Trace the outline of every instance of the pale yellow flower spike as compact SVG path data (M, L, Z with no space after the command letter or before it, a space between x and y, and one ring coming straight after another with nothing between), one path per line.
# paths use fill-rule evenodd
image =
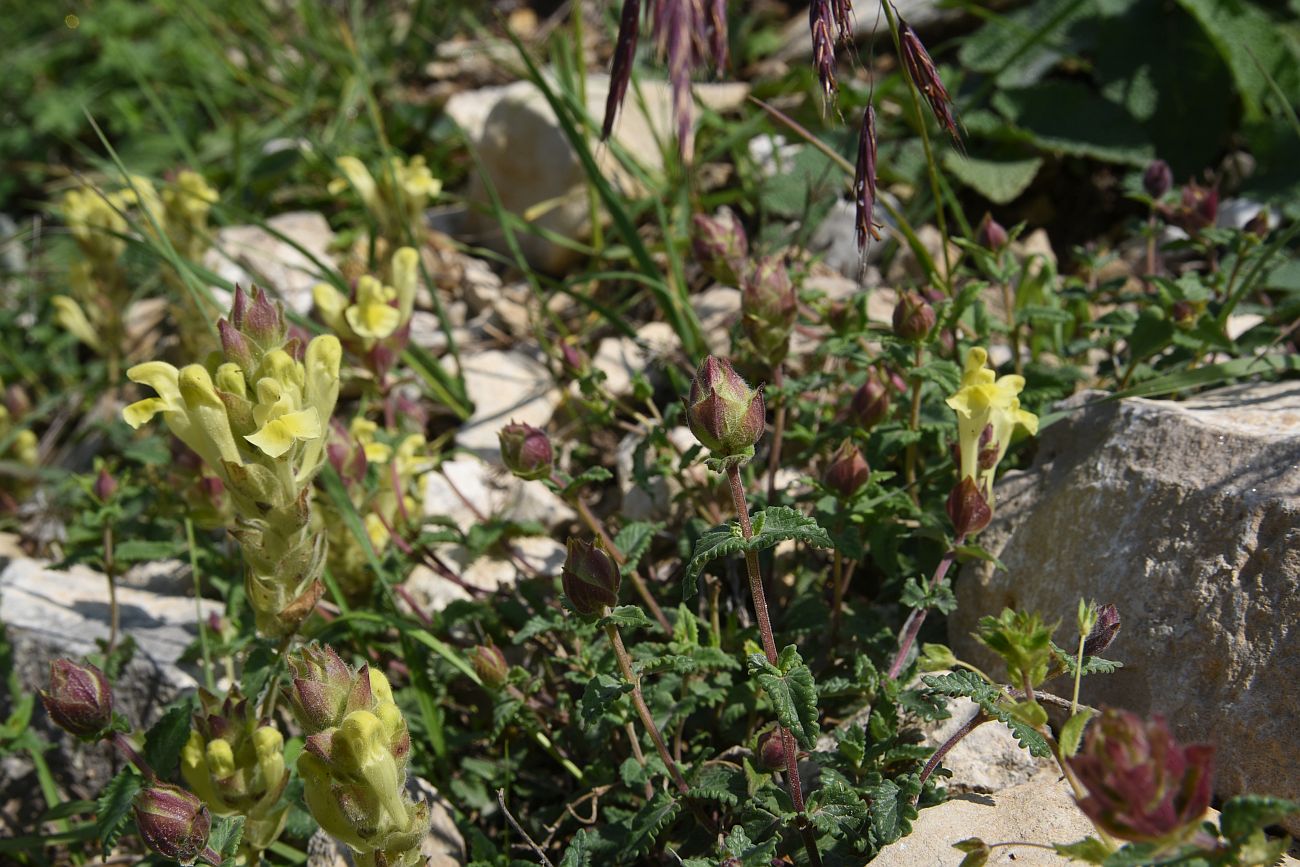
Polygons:
M1038 432L1038 417L1021 409L1018 396L1026 383L1020 375L1008 375L998 378L993 370L986 368L987 351L975 346L968 351L960 387L957 392L946 400L957 416L962 478L973 478L991 500L993 478L997 464L1004 456L1016 427L1020 426L1032 435ZM980 439L987 427L992 429L992 437L986 448L996 448L996 458L988 468L980 469Z

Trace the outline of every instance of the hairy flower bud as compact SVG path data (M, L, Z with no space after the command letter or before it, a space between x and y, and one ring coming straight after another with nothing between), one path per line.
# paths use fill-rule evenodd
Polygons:
M101 467L92 486L93 494L101 503L109 501L118 489L118 483L110 473L106 469Z
M491 689L498 689L506 684L509 673L509 666L502 651L493 644L476 646L468 652L472 666L484 685Z
M946 511L958 537L974 534L986 528L992 519L992 509L987 499L972 477L966 476L952 490L946 502Z
M783 740L779 731L773 731L764 735L759 742L757 752L758 763L765 771L778 771L786 768L786 758Z
M240 366L246 377L253 373L255 365L255 359L247 339L228 319L222 318L217 323L219 336L226 359Z
M544 479L550 476L554 457L552 447L548 437L542 430L527 424L512 422L498 432L502 461L509 470L521 479L530 480Z
M732 211L723 207L713 216L694 214L692 220L692 249L697 262L714 280L734 286L738 281L741 267L748 255L748 240L743 226Z
M742 328L762 360L773 366L781 364L788 351L790 337L797 315L797 295L784 263L779 257L771 256L760 259L742 282Z
M612 557L602 548L571 536L567 543L567 556L561 574L563 590L575 612L587 617L599 616L606 607L612 607L617 604L621 578L619 570Z
M900 297L893 311L892 324L895 335L904 341L917 342L924 341L936 324L936 315L933 307L916 292L904 292Z
M1166 195L1172 187L1173 181L1172 171L1168 163L1160 158L1151 162L1143 174L1143 187L1146 193L1153 199L1160 199Z
M288 661L293 677L288 693L294 716L309 734L338 724L347 707L354 688L353 672L328 644L309 644L290 656Z
M273 301L265 291L253 286L251 290L251 300L243 317L243 326L240 330L251 340L263 349L268 350L279 347L284 344L287 334L282 302Z
M41 700L52 721L61 728L80 738L95 739L101 737L112 724L113 696L108 680L101 670L89 664L77 664L65 657L51 661L49 689L40 693Z
M1009 236L1007 230L991 216L987 211L979 226L977 239L980 244L991 251L997 252L1005 248L1009 241Z
M687 413L689 427L698 440L718 457L728 457L746 454L762 437L765 426L765 408L761 389L754 390L736 373L729 361L711 355L702 362L695 375L688 398Z
M889 412L891 398L887 387L873 374L869 374L867 379L854 393L851 403L851 418L864 430L869 430L886 417Z
M1181 201L1173 216L1174 222L1189 233L1195 233L1215 225L1217 219L1219 196L1217 187L1203 187L1193 182L1186 185L1182 190Z
M844 442L833 461L828 465L823 476L823 483L829 488L835 491L844 499L849 499L868 482L870 474L870 467L858 448L851 443Z
M1214 747L1206 744L1180 745L1174 740L1162 716L1146 721L1128 711L1108 709L1091 725L1083 752L1068 761L1088 795L1078 801L1079 807L1098 827L1121 840L1159 844L1175 844L1194 832L1209 807L1212 793Z
M1121 619L1115 604L1106 604L1097 611L1097 619L1084 642L1083 652L1084 656L1098 656L1104 652L1114 640L1121 628Z
M211 823L209 811L197 797L184 789L170 784L155 783L141 790L136 796L133 803L134 817L141 836L149 847L162 856L185 864L193 862L206 849Z
M578 378L585 376L590 370L590 360L585 352L584 352L567 339L558 343L558 352L561 364L564 370L568 375Z
M1262 208L1243 226L1243 231L1259 239L1266 238L1271 229L1271 220L1270 213L1268 208Z

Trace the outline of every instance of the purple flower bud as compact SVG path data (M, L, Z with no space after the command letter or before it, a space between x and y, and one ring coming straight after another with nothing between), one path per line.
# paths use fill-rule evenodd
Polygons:
M282 304L278 301L273 301L265 291L255 286L252 289L252 301L243 317L244 325L240 330L250 339L266 352L284 345L287 333Z
M1178 300L1172 304L1169 311L1170 317L1174 324L1181 329L1188 330L1194 326L1198 318L1198 311L1196 305L1186 300Z
M592 617L601 615L605 608L616 606L621 582L621 576L617 565L609 553L597 546L570 536L567 545L567 556L561 575L563 589L574 611L583 616Z
M568 375L577 378L581 378L587 375L591 363L585 352L568 340L564 340L558 343L558 352L562 367Z
M530 480L544 479L550 476L554 457L552 447L548 437L542 430L527 424L511 422L498 432L502 461L509 470L521 479Z
M1214 747L1206 744L1180 745L1174 740L1163 718L1155 715L1149 722L1128 711L1108 709L1091 725L1083 752L1068 761L1088 795L1078 801L1080 809L1100 828L1118 839L1141 843L1174 844L1194 833L1209 807L1212 793Z
M5 391L4 396L4 404L13 419L20 419L30 411L32 406L31 400L26 391L22 386L16 383L11 383Z
M308 734L338 725L348 708L349 698L354 688L354 674L329 645L315 643L303 647L288 657L288 664L294 678L287 691L293 715Z
M51 662L49 689L40 693L41 700L51 720L62 729L78 737L90 740L100 738L111 727L113 712L113 695L107 679L101 670L89 664L77 664L66 658L59 658Z
M133 805L135 821L141 836L149 847L160 855L182 863L191 863L206 850L211 824L210 812L195 795L175 785L155 783L142 790L136 795Z
M241 285L237 283L235 286L230 318L231 322L236 329L241 330L243 329L248 307L248 301L247 296Z
M757 752L758 763L765 771L779 771L786 768L786 759L783 741L779 731L771 731L764 735L759 742Z
M1217 219L1218 203L1218 187L1203 187L1192 181L1183 188L1180 205L1174 212L1172 216L1174 222L1186 231L1193 234L1215 225Z
M509 673L509 665L502 651L493 644L476 646L468 652L472 666L484 685L491 689L498 689L506 684Z
M1143 188L1152 199L1160 199L1166 195L1172 187L1173 181L1172 171L1168 163L1161 159L1157 159L1148 166L1143 176Z
M734 286L739 280L739 273L748 253L748 242L744 228L733 212L723 207L715 216L695 214L692 219L693 232L692 239L693 252L697 262L714 280Z
M997 252L1005 248L1009 241L1008 233L1002 225L992 218L991 213L986 212L978 230L978 242L987 249Z
M992 510L986 497L972 478L964 477L952 490L946 502L946 510L958 538L977 533L987 527L992 517Z
M255 358L247 340L232 322L223 318L218 320L218 331L224 354L227 360L240 366L246 377L251 376L255 366Z
M1266 238L1271 229L1271 222L1270 213L1267 208L1262 208L1244 225L1244 231L1249 234L1261 239Z
M1121 625L1120 615L1115 605L1106 603L1097 613L1097 620L1084 642L1083 656L1099 656L1109 647L1119 632Z
M870 467L858 448L846 441L839 450L835 458L827 467L823 476L823 483L829 488L835 491L844 499L849 499L866 484L870 476Z
M734 370L729 361L709 355L698 368L689 393L687 408L688 424L695 437L718 457L727 457L744 454L761 439L765 428L765 406L761 390L752 390Z
M106 469L101 467L92 488L94 496L102 503L110 500L118 489L118 484L114 478Z
M869 374L865 382L855 392L851 402L851 417L864 430L869 430L886 417L889 412L891 399L887 387L873 374Z
M921 342L929 335L936 322L936 315L933 307L916 292L904 292L894 308L892 322L895 335L904 341Z
M790 337L798 312L797 295L786 268L780 257L771 256L760 259L742 282L742 328L762 360L775 367L783 361L788 351Z

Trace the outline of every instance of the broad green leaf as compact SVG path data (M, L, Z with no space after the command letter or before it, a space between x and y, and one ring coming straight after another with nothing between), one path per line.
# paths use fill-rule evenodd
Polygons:
M745 540L738 524L731 523L718 526L702 534L697 542L684 574L682 595L684 600L689 600L696 595L698 577L708 563L717 558L744 551Z
M1106 846L1097 839L1090 837L1086 837L1078 841L1067 844L1054 844L1055 850L1060 854L1072 860L1077 860L1095 864L1103 864L1110 853Z
M635 570L638 563L648 549L656 533L663 529L664 524L657 522L642 522L631 522L622 528L615 538L615 544L625 557L625 562L621 569L622 574L626 576Z
M1257 829L1278 823L1286 817L1300 813L1300 803L1280 798L1257 795L1244 795L1231 798L1223 806L1220 819L1220 828L1227 839L1237 839L1245 836Z
M651 627L655 625L638 605L621 605L611 610L605 617L599 620L597 626L602 629L609 624L621 629L633 629Z
M230 860L235 855L243 836L245 819L242 814L232 816L213 816L208 844L214 851Z
M1272 77L1293 105L1300 101L1300 57L1294 42L1262 8L1252 3L1215 0L1178 0L1178 4L1196 18L1230 69L1249 120L1262 119L1264 98L1269 91L1268 77Z
M96 834L101 842L102 853L106 856L112 850L130 818L133 799L143 786L143 779L131 766L120 771L105 787L97 800L96 826Z
M579 702L579 712L584 725L590 728L594 726L615 701L631 691L631 686L621 679L605 674L598 674L589 681Z
M1077 752L1082 742L1082 738L1088 722L1095 713L1089 709L1080 709L1062 726L1059 739L1060 752L1066 757L1073 757Z
M666 792L660 791L628 820L625 836L620 839L620 854L628 860L633 860L654 849L656 840L660 832L673 820L679 809L678 801Z
M882 847L911 832L911 820L917 816L915 802L921 787L918 774L909 774L896 780L885 779L868 789L867 794L871 830L876 845Z
M703 534L697 543L683 579L683 599L690 599L696 594L698 575L709 562L719 557L747 551L760 551L787 540L794 540L821 547L833 547L827 532L814 519L790 507L779 506L767 508L755 514L752 520L753 537L745 539L739 525L733 522L715 527Z
M824 785L810 796L807 812L809 819L821 833L828 833L837 838L855 835L868 814L868 806L851 787L841 782L833 782Z
M1144 131L1123 109L1106 100L1081 83L1052 80L1021 89L999 91L992 98L993 105L1004 118L1036 145L1052 152L1144 167L1155 157L1154 149Z
M1043 162L1041 157L1003 161L965 157L950 150L945 152L944 167L955 178L996 204L1007 204L1021 195L1031 184Z
M798 742L807 749L813 749L818 731L818 714L816 685L810 670L803 662L795 645L789 645L779 654L777 666L772 665L763 654L753 654L748 659L749 670L772 702L781 725L790 730Z
M171 706L146 734L144 748L144 758L153 769L164 779L170 778L176 769L180 751L188 739L191 725L192 700L189 696L185 699Z
M715 763L704 765L692 780L688 796L695 799L716 801L733 807L739 805L748 795L747 781L743 770L728 764Z

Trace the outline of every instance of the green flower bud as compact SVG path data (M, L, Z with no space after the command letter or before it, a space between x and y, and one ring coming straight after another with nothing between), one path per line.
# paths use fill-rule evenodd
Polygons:
M92 665L75 663L65 657L51 661L49 689L41 691L40 696L43 704L52 721L61 728L78 737L89 740L101 738L112 724L113 696L108 680L101 670Z
M903 340L911 342L922 342L929 335L936 323L936 315L932 306L916 292L903 292L893 311L892 324L895 335Z
M251 302L247 306L243 319L243 334L265 351L280 347L285 343L287 332L282 302L273 301L265 291L253 286L251 290Z
M211 822L209 811L195 795L174 785L156 783L145 788L136 795L133 805L134 816L138 830L147 845L158 854L184 864L190 864L206 850Z
M308 733L314 733L338 724L344 714L353 686L354 674L330 646L318 643L305 646L289 657L289 666L294 676L288 692L289 700L294 716Z
M718 457L728 457L745 454L761 439L765 428L765 408L761 389L752 390L734 370L729 361L709 355L701 364L697 371L689 393L687 413L689 427L698 440Z
M845 499L849 499L869 481L870 469L859 449L851 443L845 442L841 447L835 458L827 467L823 476L823 483Z
M601 616L605 608L617 605L621 577L620 572L612 557L601 548L571 536L567 544L567 557L561 573L563 590L574 610L582 616L591 617Z
M527 480L545 479L550 476L554 457L552 447L548 437L543 431L530 425L512 421L498 432L502 459L506 467L519 478Z
M737 282L740 269L748 254L747 236L742 225L730 210L722 208L714 218L703 214L693 214L692 223L693 230L692 241L693 253L700 266L712 277L720 282L733 285Z
M974 534L986 528L991 521L992 509L986 497L981 491L973 478L964 476L950 493L946 505L947 514L958 537Z
M478 645L469 651L470 660L476 673L485 686L491 689L498 689L506 684L509 673L509 665L502 651L494 645Z
M761 258L742 282L742 329L762 359L772 366L780 364L788 352L790 336L797 317L797 295L784 263L778 256Z

